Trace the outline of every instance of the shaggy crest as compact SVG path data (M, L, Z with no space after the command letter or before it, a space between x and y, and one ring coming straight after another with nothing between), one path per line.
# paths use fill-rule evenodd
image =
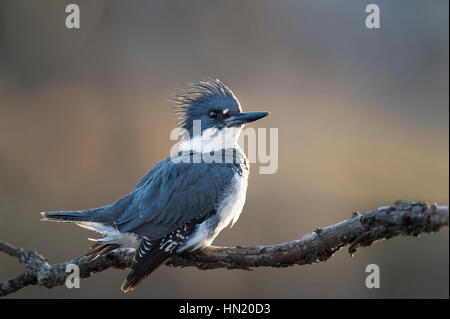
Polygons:
M189 123L194 118L198 117L201 113L205 112L205 108L224 109L228 107L234 109L241 110L239 103L231 90L218 79L205 78L198 83L190 83L188 87L183 89L169 101L176 103L172 108L179 120L178 126L189 129L193 123Z

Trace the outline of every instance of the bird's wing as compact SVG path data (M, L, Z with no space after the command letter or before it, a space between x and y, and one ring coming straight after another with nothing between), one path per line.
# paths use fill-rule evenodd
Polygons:
M140 188L141 186L145 185L146 182L151 179L151 178L160 168L165 166L170 160L170 158L167 158L159 162L155 165L142 177L140 181L136 186L136 188Z
M178 163L168 160L158 168L140 188L135 189L134 198L125 210L114 221L120 232L132 232L146 224L174 229L192 219L202 217L214 210L217 203L239 167L233 164L223 163ZM139 234L145 236L152 234Z

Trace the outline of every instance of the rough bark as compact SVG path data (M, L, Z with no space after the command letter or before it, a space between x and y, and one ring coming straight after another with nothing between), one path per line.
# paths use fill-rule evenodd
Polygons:
M360 247L369 246L378 241L401 235L418 236L422 233L430 233L439 231L443 226L449 226L449 211L448 206L429 205L423 202L417 202L397 201L393 206L383 206L363 214L355 212L350 219L341 222L324 228L318 228L312 232L306 234L300 239L284 243L266 246L236 247L216 247L212 246L193 252L177 255L165 263L173 267L183 267L192 266L202 269L213 269L220 268L249 270L255 267L284 267L326 261L343 247L349 245L349 253L353 255ZM0 296L4 296L30 285L38 285L50 288L64 284L68 275L65 268L69 264L74 264L79 266L81 278L88 278L94 273L103 271L110 268L116 268L123 269L129 267L133 259L135 250L131 249L117 249L92 261L83 256L64 263L50 265L44 257L35 252L13 247L9 244L0 242L0 250L13 257L18 258L20 262L25 263L25 271L17 277L6 280L0 283Z

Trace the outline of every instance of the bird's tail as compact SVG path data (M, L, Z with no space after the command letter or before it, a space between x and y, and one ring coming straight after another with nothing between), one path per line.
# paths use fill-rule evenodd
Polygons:
M161 248L161 240L153 242L145 238L144 238L137 249L135 257L131 266L131 270L126 279L122 284L121 289L123 292L127 292L136 288L140 283L169 258L175 254L176 246L169 250Z
M149 258L143 263L135 263L132 267L131 271L121 285L121 289L124 293L134 289L146 278L155 270L168 259L173 255L162 251L160 251L153 255Z

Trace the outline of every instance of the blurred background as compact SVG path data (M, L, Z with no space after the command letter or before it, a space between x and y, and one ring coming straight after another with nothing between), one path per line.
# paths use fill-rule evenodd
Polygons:
M170 112L169 96L187 84L206 76L219 78L234 91L246 111L265 110L273 114L254 126L279 129L279 166L276 175L259 175L258 163L252 166L246 205L238 223L220 234L214 245L261 245L293 240L320 226L327 226L348 218L357 210L363 212L401 199L449 204L449 2L445 0L427 1L376 1L381 11L381 29L365 28L365 1L206 1L19 1L0 0L0 239L16 246L38 251L54 263L66 261L85 253L91 243L86 239L95 235L74 225L39 222L39 211L85 209L108 204L130 191L145 172L161 159L167 157L174 142L168 138L176 122ZM439 233L418 238L400 237L362 249L352 259L344 248L326 263L280 269L263 268L252 271L179 269L161 267L134 292L124 295L119 288L128 271L110 270L81 281L81 289L28 287L9 297L68 298L92 297L136 298L449 298L449 245L448 228ZM12 258L0 253L0 280L20 274L24 267ZM81 28L70 30L65 27L65 5L77 2L81 11ZM381 270L381 289L365 288L365 266L376 263Z

